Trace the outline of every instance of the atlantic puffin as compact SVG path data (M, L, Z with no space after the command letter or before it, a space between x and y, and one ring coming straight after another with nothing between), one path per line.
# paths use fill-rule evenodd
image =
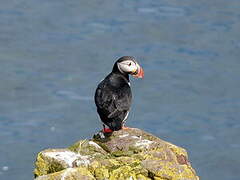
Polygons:
M137 78L144 78L144 72L142 68L137 62L134 57L130 56L123 56L116 61L111 72L99 83L95 92L95 103L97 107L97 111L101 120L103 124L103 133L110 133L114 131L117 131L121 129L127 129L124 125L129 113L132 101L132 96L129 78L129 74Z

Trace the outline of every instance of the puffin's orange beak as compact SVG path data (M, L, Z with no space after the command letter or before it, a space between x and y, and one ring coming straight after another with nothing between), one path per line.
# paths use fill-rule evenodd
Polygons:
M137 63L137 69L135 73L134 71L133 75L132 73L133 77L139 78L143 78L144 76L144 72L143 68L141 68Z

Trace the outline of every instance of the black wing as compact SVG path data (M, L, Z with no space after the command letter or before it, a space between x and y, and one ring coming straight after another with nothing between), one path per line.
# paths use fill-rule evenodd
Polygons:
M128 84L126 83L122 85L123 86L117 88L111 87L106 86L106 84L103 80L103 82L99 84L98 88L96 89L95 98L95 102L99 112L108 118L112 118L116 117L124 111L129 111L131 104L132 97L131 90Z

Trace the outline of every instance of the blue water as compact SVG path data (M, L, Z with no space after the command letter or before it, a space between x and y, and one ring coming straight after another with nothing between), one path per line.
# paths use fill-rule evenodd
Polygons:
M34 0L30 1L24 0L1 1L0 10L0 164L0 180L27 180L33 178L33 170L36 153L46 148L58 148L65 147L80 139L89 138L101 128L93 100L94 91L98 83L111 69L116 58L125 55L131 55L136 57L145 70L145 80L131 79L134 99L131 113L128 120L128 126L140 128L152 133L164 139L187 149L192 165L202 180L239 180L240 150L240 43L240 0L203 0L199 1L185 0L131 0L100 0L85 1L81 0Z

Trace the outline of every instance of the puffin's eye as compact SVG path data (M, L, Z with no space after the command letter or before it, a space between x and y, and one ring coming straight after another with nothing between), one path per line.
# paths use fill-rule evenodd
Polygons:
M131 62L127 65L130 66L131 66Z

